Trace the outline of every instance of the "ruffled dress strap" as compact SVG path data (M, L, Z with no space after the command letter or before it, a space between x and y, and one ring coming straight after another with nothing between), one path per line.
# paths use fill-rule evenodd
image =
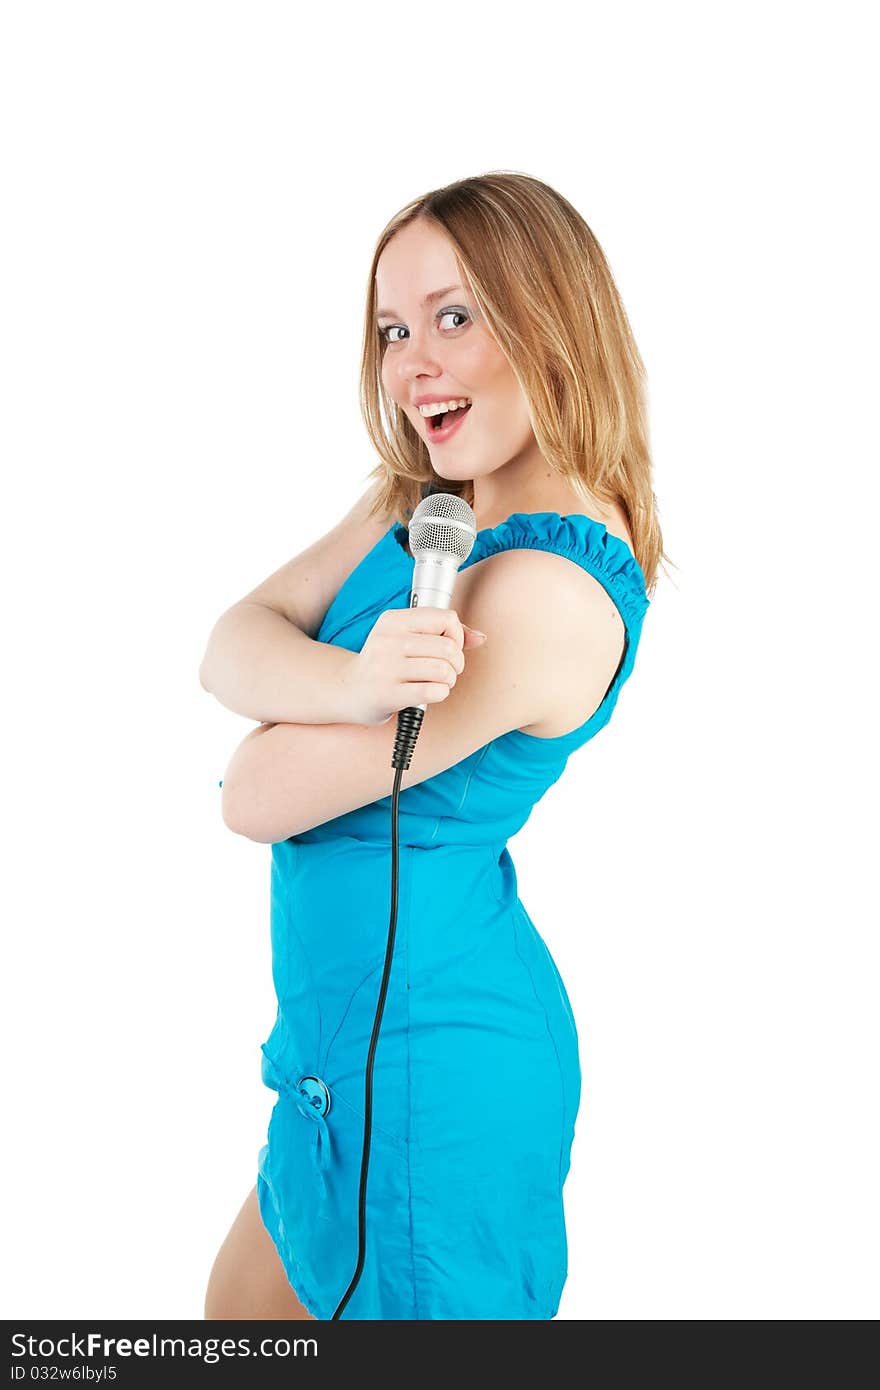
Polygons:
M609 532L605 524L583 514L546 512L514 513L499 525L478 531L469 558L461 566L460 571L503 550L516 549L541 549L565 556L593 575L604 587L621 615L625 630L625 645L620 664L600 706L584 724L560 736L543 738L514 731L505 737L549 752L563 750L589 739L610 718L620 690L632 670L645 616L649 606L644 573L631 549L623 539Z
M628 625L640 624L649 605L643 571L627 543L610 532L604 524L583 514L560 514L556 512L515 513L494 528L485 528L477 533L472 551L462 569L502 550L522 548L542 549L565 555L593 574L606 588Z

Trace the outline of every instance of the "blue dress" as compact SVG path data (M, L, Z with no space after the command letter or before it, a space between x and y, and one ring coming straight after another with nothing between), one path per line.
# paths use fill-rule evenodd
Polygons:
M568 1274L563 1196L581 1088L577 1031L568 995L545 943L518 896L515 866L506 845L565 767L568 756L606 725L633 666L648 601L643 572L627 545L586 515L523 512L479 533L463 569L508 548L542 549L570 558L601 581L623 617L627 639L620 666L598 710L575 731L549 739L509 731L435 777L400 792L398 912L393 960L374 1061L364 1269L340 1318L487 1320L552 1319ZM319 1320L331 1320L356 1271L366 1062L382 976L391 914L391 789L394 773L389 765L387 797L271 846L271 948L278 1017L262 1050L262 1079L277 1095L258 1160L257 1190L261 1216L299 1300ZM316 639L358 652L381 611L409 606L414 564L405 527L394 523L346 580L325 616Z

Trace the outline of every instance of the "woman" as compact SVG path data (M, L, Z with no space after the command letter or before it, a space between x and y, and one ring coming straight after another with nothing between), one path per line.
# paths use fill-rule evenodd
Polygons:
M577 1035L568 997L548 950L518 897L515 868L506 845L574 752L607 723L632 666L663 550L651 479L641 361L603 252L583 219L563 197L535 178L503 172L463 180L410 203L384 229L370 267L361 380L364 422L380 460L372 487L336 528L224 613L210 636L201 683L230 708L262 722L238 747L222 782L224 821L235 832L272 846L272 962L279 1012L263 1051L263 1079L278 1095L252 1189L214 1263L204 1310L208 1318L551 1319L568 1273L563 1195L581 1090ZM452 610L409 607L413 570L405 521L427 491L457 493L472 506L479 534L457 576ZM366 1112L365 1075L391 915L391 761L399 709L428 704L411 764L401 781L396 939L374 1063L364 1259L352 1290L359 1250L359 1192Z

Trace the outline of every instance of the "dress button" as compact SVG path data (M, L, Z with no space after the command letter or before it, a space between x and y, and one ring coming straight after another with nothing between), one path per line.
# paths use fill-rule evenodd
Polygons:
M330 1110L330 1094L328 1088L319 1078L312 1076L303 1076L300 1080L297 1088L306 1098L309 1104L313 1106L319 1114L324 1115Z

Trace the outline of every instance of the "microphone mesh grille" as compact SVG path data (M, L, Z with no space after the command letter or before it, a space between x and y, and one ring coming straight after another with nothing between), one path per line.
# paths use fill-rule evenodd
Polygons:
M420 550L437 550L455 556L460 562L467 559L473 547L477 531L473 510L465 500L451 493L433 493L423 498L413 511L409 526L409 543L411 552L416 559Z

